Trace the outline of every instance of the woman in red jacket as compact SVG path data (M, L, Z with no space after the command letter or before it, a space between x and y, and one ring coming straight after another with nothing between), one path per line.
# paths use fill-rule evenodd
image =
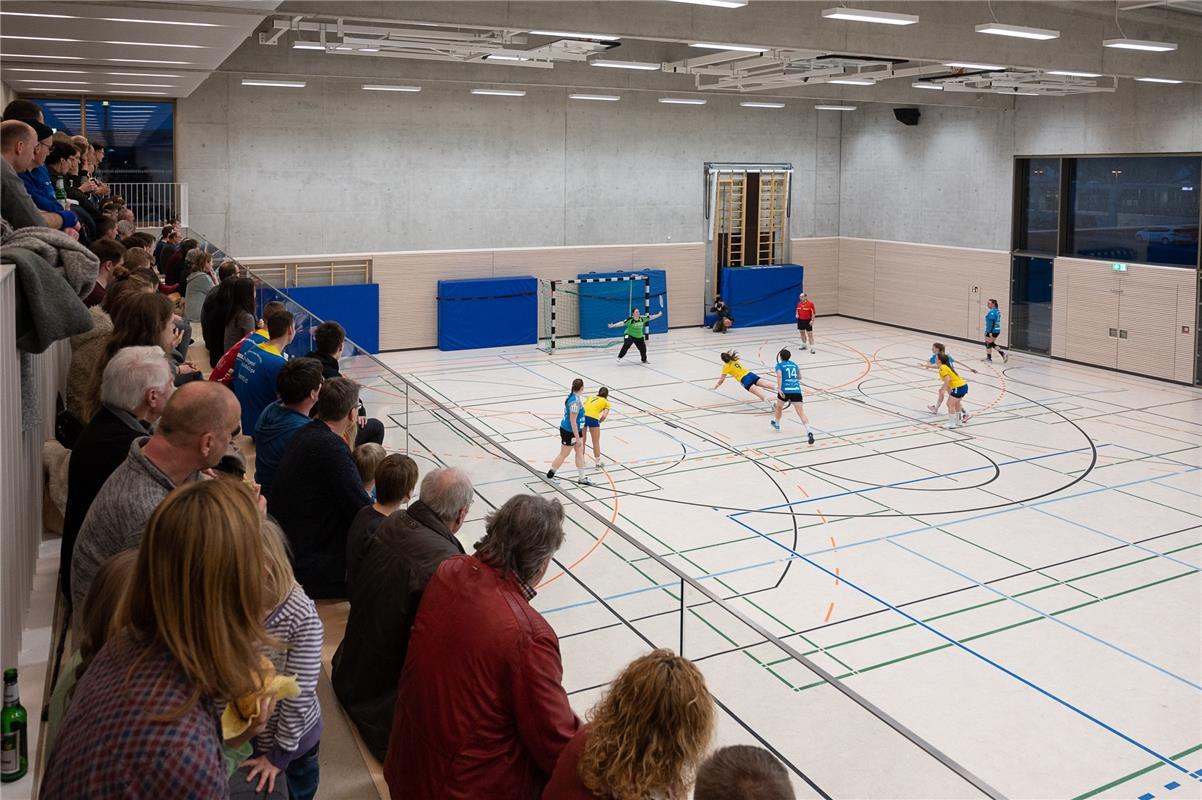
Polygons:
M666 649L658 649L633 661L613 683L610 690L591 711L591 723L582 728L563 750L542 800L641 800L652 797L664 800L682 800L687 797L695 772L711 739L715 717L714 704L700 671L691 662Z

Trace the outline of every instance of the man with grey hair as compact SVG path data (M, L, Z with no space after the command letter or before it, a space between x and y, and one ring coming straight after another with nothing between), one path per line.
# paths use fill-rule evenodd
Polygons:
M580 723L571 708L562 685L562 664L557 638L551 627L529 603L564 539L563 510L559 502L534 495L516 495L486 518L485 533L473 556L456 556L443 562L428 583L414 623L398 692L384 775L393 797L474 797L539 798L564 746L578 731Z
M354 552L348 553L348 591L351 607L344 638L333 658L332 681L335 692L371 752L382 761L388 746L398 682L405 661L411 627L427 582L444 560L466 552L454 535L462 526L472 502L473 488L470 478L460 468L433 469L423 479L418 500L387 517L372 534L360 542L350 542Z
M100 408L74 443L68 469L68 492L64 518L60 567L60 581L65 597L71 598L70 581L72 552L81 526L90 506L105 482L127 457L134 439L151 434L151 426L157 422L174 390L172 371L162 348L155 346L124 347L111 358L102 375Z

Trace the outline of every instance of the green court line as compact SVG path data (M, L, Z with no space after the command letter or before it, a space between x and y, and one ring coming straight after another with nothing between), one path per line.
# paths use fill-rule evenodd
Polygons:
M1071 800L1086 800L1110 789L1155 770L1166 765L1162 762L1156 762L1150 765L1091 790L1076 796ZM1169 756L1174 761L1196 752L1202 749L1202 744L1198 744L1179 753Z

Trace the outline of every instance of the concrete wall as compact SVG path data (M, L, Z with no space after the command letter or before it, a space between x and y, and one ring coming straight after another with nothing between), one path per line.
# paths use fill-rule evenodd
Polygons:
M612 244L641 244L699 240L703 232L703 164L707 161L786 161L795 165L791 236L804 237L838 233L840 119L802 104L779 110L742 109L736 97L717 97L704 107L658 104L659 92L624 91L621 103L572 101L564 87L529 87L526 98L472 96L467 85L455 82L427 83L420 94L361 91L358 81L336 78L312 79L304 90L240 86L240 73L216 73L178 106L177 165L179 180L189 182L192 226L239 255Z

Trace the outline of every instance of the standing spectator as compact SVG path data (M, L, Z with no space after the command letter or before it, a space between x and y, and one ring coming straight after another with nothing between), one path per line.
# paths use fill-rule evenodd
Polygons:
M204 302L208 295L217 285L217 277L212 268L212 254L196 250L191 269L186 281L185 300L186 316L189 322L201 322L201 314Z
M75 441L68 467L68 490L63 527L60 562L60 581L65 598L73 598L70 579L73 551L81 526L94 500L109 477L130 455L131 446L136 439L150 435L174 391L170 368L165 355L159 347L128 347L117 352L103 371L100 408Z
M126 459L110 476L98 493L82 523L72 559L71 589L74 608L79 607L99 566L113 554L139 545L148 519L162 500L179 485L201 479L200 471L215 466L225 454L238 428L239 409L235 399L224 388L205 382L197 382L181 388L169 400L153 436L135 439Z
M396 511L381 521L374 534L361 535L356 558L348 556L348 589L352 597L345 635L332 660L332 683L339 700L375 757L384 760L394 719L398 680L406 659L411 627L427 584L442 561L465 552L454 535L462 526L472 501L473 488L469 477L459 469L437 469L428 473L422 483L420 499L404 511ZM386 473L381 476L380 492L390 495L401 490ZM398 462L397 476L404 480L404 471L416 478L416 466Z
M56 213L51 221L40 211L19 175L32 169L36 164L35 153L42 148L34 127L26 122L6 119L0 126L0 151L3 174L0 196L0 216L15 228L30 227L61 227L62 222Z
M231 261L225 261L217 271L218 279L217 288L208 293L202 305L201 316L202 335L205 347L209 355L210 368L214 367L228 348L224 347L224 331L225 319L231 299L234 279L237 275L237 265Z
M320 363L311 358L298 358L287 361L276 376L276 392L279 398L264 409L255 426L256 464L255 479L264 494L268 493L281 458L294 433L311 422L309 415L318 398L322 383Z
M487 517L484 535L473 556L457 556L442 562L427 585L415 620L400 682L384 773L392 795L410 800L486 798L538 799L565 745L580 728L562 685L562 664L557 637L547 621L528 603L564 539L563 510L558 502L533 495L517 495Z
M346 535L351 522L361 508L372 503L363 488L349 446L356 425L359 386L347 378L335 378L325 382L313 410L315 419L294 433L280 462L268 493L268 510L282 526L291 546L297 579L310 597L317 599L346 597Z
M101 383L104 370L109 360L122 348L132 346L159 346L169 355L177 342L172 303L162 294L134 292L123 299L115 308L112 320L114 329L107 341L103 352L97 361L82 403L80 420L85 423L89 421L99 408Z
M590 712L590 722L564 747L542 800L593 800L655 798L662 800L686 800L695 770L702 758L714 730L715 708L701 672L691 662L667 649L658 649L631 662Z
M239 277L234 279L228 306L224 321L223 353L255 329L255 287L252 279Z
M244 349L239 353L233 386L234 392L242 408L242 430L244 434L253 437L258 419L263 412L276 398L276 377L287 360L284 351L295 335L292 312L280 309L266 320L268 335L268 340Z
M263 309L263 318L259 320L260 327L245 336L237 343L222 354L209 376L209 380L223 383L233 390L233 386L237 368L243 352L260 344L267 341L269 337L265 321L277 312L286 310L285 304L279 301L273 301L266 304Z
M220 705L257 694L266 677L259 652L271 642L262 625L264 558L260 518L251 489L240 482L223 479L192 483L175 490L150 516L135 566L122 633L108 642L80 680L49 759L40 796L44 800L115 800L128 797L215 800L227 798L228 789L217 716ZM260 700L256 723L229 746L237 746L262 732L275 706L270 700ZM227 395L220 387L207 387Z
M694 800L795 800L795 795L786 769L773 755L763 748L746 745L736 745L721 748L709 756L698 770L694 792Z
M307 353L306 357L316 358L322 363L324 375L327 379L340 376L339 358L346 340L346 332L338 322L328 321L318 326L314 332L313 338L316 350ZM384 426L379 420L367 417L367 411L360 402L359 415L359 428L355 441L355 447L368 443L382 444L384 437Z
M89 249L96 255L100 262L95 286L92 291L84 300L84 304L90 308L100 304L103 300L109 284L112 280L112 272L123 265L125 250L124 246L114 241L106 239L96 239L89 245Z

